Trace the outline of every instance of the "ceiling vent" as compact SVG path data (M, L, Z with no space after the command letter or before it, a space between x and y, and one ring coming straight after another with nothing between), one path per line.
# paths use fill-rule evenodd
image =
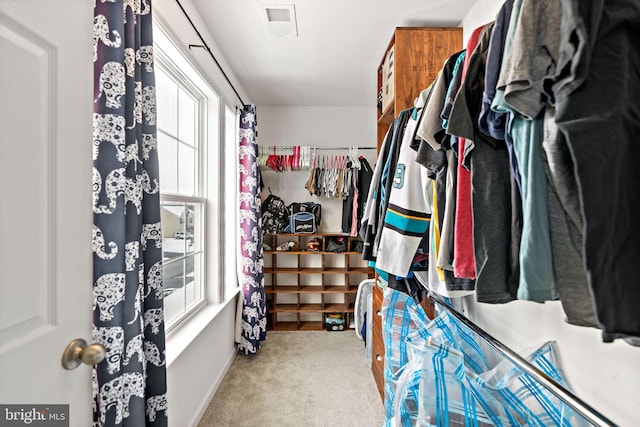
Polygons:
M294 5L285 5L283 4L271 5L261 4L267 32L270 36L279 37L293 37L297 36L297 25Z

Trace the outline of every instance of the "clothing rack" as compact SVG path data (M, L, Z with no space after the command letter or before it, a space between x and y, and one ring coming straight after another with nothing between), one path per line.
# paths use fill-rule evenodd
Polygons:
M340 147L306 146L294 145L296 146L276 146L258 145L258 157L257 164L261 170L271 170L279 172L314 169L322 163L322 168L345 169L347 162L353 161L359 166L359 156L358 152L362 150L376 150L376 147L366 147L346 146ZM328 154L329 150L334 153ZM341 152L336 154L336 151Z
M376 147L311 147L321 151L344 150L348 150L350 148L355 148L358 150L376 150Z
M341 147L319 146L298 146L301 147L313 149L320 151L347 150L351 148L354 148L358 150L376 150L377 148L372 146L364 147L347 147L345 146ZM285 150L294 148L291 146L259 146L268 149Z
M598 426L615 426L617 425L607 418L539 369L528 362L514 351L493 337L462 314L448 304L439 296L429 292L427 297L442 308L446 310L454 317L461 322L512 363L534 378L551 393L564 402L587 420L593 425Z

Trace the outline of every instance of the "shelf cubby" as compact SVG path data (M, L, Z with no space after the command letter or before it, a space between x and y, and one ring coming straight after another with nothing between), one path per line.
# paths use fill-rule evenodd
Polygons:
M281 234L266 234L263 241L274 250L264 250L265 268L265 293L272 303L269 313L272 329L288 331L297 330L325 330L324 314L341 313L345 321L345 328L349 328L353 316L355 299L359 283L363 280L374 277L374 272L361 257L361 253L351 250L356 242L360 241L360 237L334 233L294 234L285 233ZM328 238L345 238L346 250L342 252L326 251ZM316 237L321 240L320 250L314 252L306 251L307 242ZM275 250L278 246L292 240L295 244L293 251L285 251Z

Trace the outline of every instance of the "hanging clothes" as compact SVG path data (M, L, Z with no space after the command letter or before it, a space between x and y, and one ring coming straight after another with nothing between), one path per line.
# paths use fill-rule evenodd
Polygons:
M409 117L407 124L399 144L399 150L395 164L395 171L389 193L387 207L384 212L383 228L381 234L378 254L375 267L379 269L397 276L408 277L414 256L429 226L432 212L431 192L432 188L428 179L423 179L423 169L415 161L416 153L410 146L418 120Z
M454 245L454 273L456 277L476 279L475 265L473 254L473 222L471 208L471 190L470 171L462 165L464 163L460 160L458 164L458 182L456 198L456 205ZM463 81L464 81L468 65L468 61L478 42L483 27L479 27L473 31L468 41L466 48L467 53L463 68ZM458 137L458 155L459 159L463 159L465 151L465 139ZM450 122L448 133L460 136L454 132L450 132L451 128Z
M564 137L558 130L555 120L555 108L547 106L544 119L543 160L549 184L548 198L550 234L555 279L559 295L568 323L580 326L587 326L599 328L599 323L596 315L594 301L584 267L583 244L583 221L580 208L579 191L574 172L574 166L568 146Z
M363 212L359 233L363 241L363 259L370 261L374 261L376 256L376 248L374 248L375 235L378 233L381 208L381 185L382 173L386 159L389 155L395 121L389 128L383 140L379 155L376 164L367 196L367 200L365 208Z
M445 205L441 235L440 251L437 262L439 267L446 271L453 273L453 259L455 200L455 194L457 182L457 157L455 151L455 141L457 137L453 135L445 134L450 138L447 140L443 140L442 148L445 152L446 164L446 180ZM462 77L462 65L466 56L466 51L462 51L457 57L452 72L452 76L439 117L442 122L442 128L446 131L453 103L460 86ZM453 277L452 273L449 277Z
M509 255L512 212L511 199L511 178L506 147L503 141L485 136L479 130L477 119L481 108L484 83L485 63L491 34L488 26L480 40L476 50L470 59L467 77L459 96L463 102L455 106L450 121L449 130L467 139L466 155L460 162L468 162L471 168L471 178L474 232L474 254L476 262L476 288L478 301L496 303L507 302L515 298L516 289L510 279L515 274L510 271ZM456 119L457 107L466 105L466 109L463 113L465 122Z
M560 299L569 323L602 328L604 342L622 338L631 343L640 333L640 320L633 314L640 301L640 290L628 285L638 276L635 259L640 255L640 247L633 244L640 232L632 212L640 200L634 184L640 182L640 172L635 172L632 142L640 129L640 107L631 101L640 93L640 81L634 78L640 53L630 47L640 45L640 34L630 31L627 23L640 24L640 8L629 0L615 7L598 0L595 4L566 0L506 0L494 21L473 31L466 50L451 56L431 86L421 91L408 119L404 110L391 125L384 139L368 193L360 233L365 237L365 257L387 283L398 283L398 277L414 276L425 287L441 295L456 296L474 291L478 302L505 303L517 298L538 301ZM408 227L410 216L403 209L403 186L415 176L419 195L407 204L428 201L430 217L422 239L411 235L411 245L399 244L404 238L398 223ZM620 43L625 58L614 57L608 46ZM428 265L426 272L415 268L418 256ZM607 64L621 63L615 75L607 71ZM420 167L407 167L412 161Z
M523 220L519 260L520 264L518 292L518 298L540 302L559 299L554 277L549 232L546 177L541 156L542 128L542 110L545 104L540 101L540 88L542 79L557 59L560 6L559 1L547 1L541 6L553 14L558 13L557 18L543 17L533 11L534 6L530 0L515 0L519 7L514 8L509 27L500 77L496 86L503 92L503 96L495 99L493 109L510 112L511 119L508 128L520 173ZM549 53L534 56L531 52L541 49Z
M510 117L508 112L497 111L490 108L496 96L497 89L496 87L502 66L506 39L513 9L513 0L507 0L500 9L496 19L489 43L485 67L485 74L482 104L478 120L479 131L486 136L498 140L504 141L509 155L511 186L511 216L509 254L509 268L508 287L513 295L517 293L520 277L520 263L519 259L522 229L522 208L520 174L513 148L513 142L510 134L507 130L507 123Z
M425 148L424 144L429 144L433 150L440 150L444 139L448 140L450 136L446 134L442 121L440 118L450 84L454 77L454 70L459 66L460 60L464 60L467 51L461 51L454 54L448 58L433 85L428 99L421 113L420 121L415 134L422 142L418 144L418 155L416 160L423 165L424 153Z
M348 189L342 193L348 195L343 199L342 216L342 232L354 236L359 235L359 225L362 219L364 205L373 174L373 172L367 160L363 157L358 157L345 163Z
M496 18L489 45L485 68L485 76L482 105L478 119L478 124L480 132L489 137L499 140L504 140L508 150L511 170L518 187L518 193L521 188L520 175L511 137L507 130L507 123L511 114L507 111L500 111L492 108L492 104L496 96L497 90L497 85L505 53L505 47L515 0L508 0L502 6ZM520 2L515 11L519 13Z
M467 51L460 51L448 58L431 89L422 112L415 139L421 139L417 147L416 161L427 169L427 177L434 181L433 200L434 216L431 221L433 226L429 229L428 264L433 267L429 269L427 286L435 292L448 296L462 296L473 292L475 288L475 279L459 278L453 275L453 248L455 201L455 178L457 162L452 151L452 141L455 137L446 133L450 109L444 106L448 103L453 103L462 78L462 66ZM441 119L444 112L447 120Z
M350 179L350 186L347 197L343 199L342 212L342 219L341 228L342 232L347 234L351 234L353 219L354 221L354 198L358 196L356 196L357 189L356 188L356 183L354 182L357 178L357 174L354 174L349 177ZM347 162L347 167L351 167L351 162Z
M351 225L351 230L350 234L355 236L359 234L360 226L363 216L366 202L373 175L373 170L368 162L364 157L360 156L358 160L360 167L357 171L355 178L356 185L354 189L355 193L353 196L353 217Z
M640 274L640 244L640 224L637 220L636 210L640 203L640 170L637 166L635 143L640 132L640 106L637 101L640 96L640 81L638 74L640 35L637 30L640 26L640 12L638 2L633 0L580 2L576 0L562 0L563 14L561 29L561 51L556 72L549 81L556 104L555 120L569 147L579 191L584 233L583 249L587 275L604 341L632 336L640 338L640 318L637 314L640 303L640 287L635 284Z

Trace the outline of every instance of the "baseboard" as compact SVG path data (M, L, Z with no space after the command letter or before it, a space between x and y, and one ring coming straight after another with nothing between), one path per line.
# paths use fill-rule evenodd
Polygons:
M220 385L229 370L234 359L237 354L237 350L234 345L234 350L229 356L227 360L224 365L224 368L221 373L213 384L207 393L204 399L198 408L192 419L189 424L190 427L197 427L212 400Z

